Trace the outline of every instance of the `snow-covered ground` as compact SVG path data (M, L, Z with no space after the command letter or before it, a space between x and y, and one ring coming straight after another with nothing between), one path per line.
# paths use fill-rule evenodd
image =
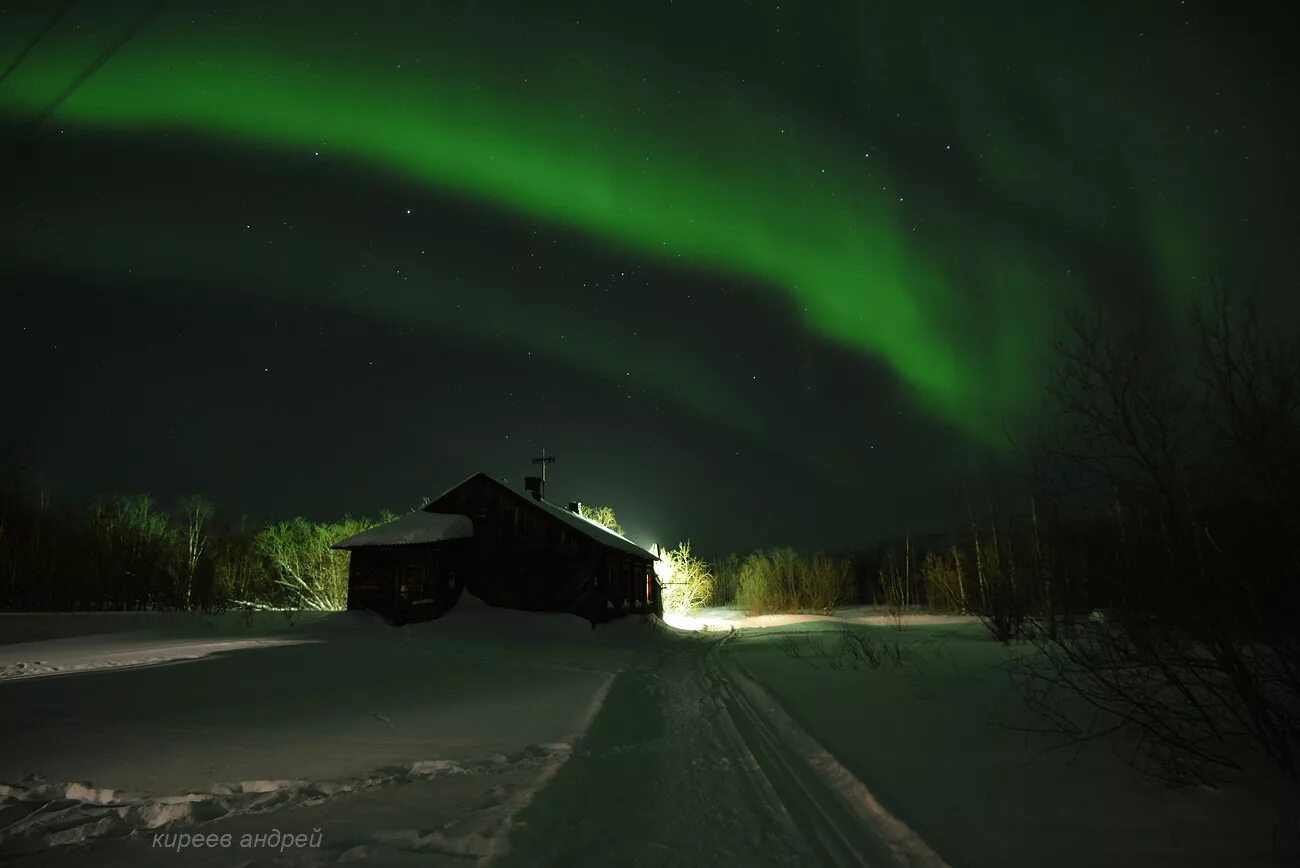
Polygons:
M841 625L819 621L757 631L731 647L736 661L832 755L883 804L954 866L1232 866L1300 865L1300 805L1295 788L1282 785L1267 767L1260 768L1250 788L1172 790L1136 776L1106 742L1092 743L1080 751L1043 751L1051 743L1015 728L1031 723L1004 668L1010 654L1033 654L1031 647L1003 648L977 623L956 619L945 625L923 615L901 627L860 627L884 652L879 666L831 668L817 652L835 649Z
M365 615L0 615L0 857L26 865L300 865L357 861L378 865L859 865L893 866L1286 865L1300 858L1295 793L1280 787L1172 792L1136 779L1104 746L1032 759L1040 747L994 721L1015 721L1019 705L1000 667L1008 653L968 618L910 617L902 626L872 610L753 619L731 610L706 610L684 632L634 618L592 629L577 617L495 610L469 598L440 621L395 629ZM878 667L830 667L818 651L832 649L844 629L861 631L889 654Z

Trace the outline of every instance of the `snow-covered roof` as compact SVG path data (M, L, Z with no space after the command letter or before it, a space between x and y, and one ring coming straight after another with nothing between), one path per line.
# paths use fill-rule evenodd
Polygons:
M520 495L524 500L534 503L575 529L600 543L636 556L655 559L653 554L599 523L586 518L563 507L545 500L537 500L530 495Z
M431 501L430 505L436 503L444 497L472 480L481 476L507 491L524 502L535 506L552 515L597 542L623 552L643 558L659 560L654 554L598 523L585 518L549 501L536 499L532 495L519 492L503 482L479 471L473 474L445 491Z
M373 546L386 546L430 543L473 536L473 525L471 519L465 515L430 512L417 510L399 518L347 538L334 545L334 549L349 549Z

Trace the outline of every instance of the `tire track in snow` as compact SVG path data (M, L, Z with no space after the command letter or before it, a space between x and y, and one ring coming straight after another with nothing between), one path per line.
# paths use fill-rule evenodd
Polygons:
M704 674L786 809L822 863L834 866L868 865L907 868L948 868L946 861L901 820L889 813L862 783L792 719L740 666L724 656L724 647L736 635L733 631L709 647L703 659Z
M871 866L875 868L947 868L946 863L903 823L887 812L864 786L801 728L723 651L731 637L684 636L618 676L604 707L565 765L522 815L503 866L616 866L785 865Z
M710 640L679 637L618 676L603 709L548 787L538 794L532 807L521 814L503 866L564 866L568 868L643 866L663 868L709 865L807 866L815 859L797 829L703 677L702 656Z

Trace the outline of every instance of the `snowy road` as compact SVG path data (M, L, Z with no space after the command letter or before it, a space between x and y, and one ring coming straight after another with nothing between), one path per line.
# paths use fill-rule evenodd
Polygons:
M601 713L571 759L523 814L511 837L512 852L503 862L508 865L716 865L945 866L944 861L873 799L868 791L791 720L725 653L731 636L682 639L618 678Z

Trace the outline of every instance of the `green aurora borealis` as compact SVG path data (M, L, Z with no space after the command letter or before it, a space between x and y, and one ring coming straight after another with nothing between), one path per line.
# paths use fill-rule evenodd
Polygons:
M1294 230L1286 75L1222 14L1206 4L999 4L995 13L972 4L748 4L397 4L172 2L35 129L30 124L149 3L77 3L0 86L0 115L9 136L183 135L294 161L325 161L546 224L645 262L727 276L747 288L735 303L776 299L793 328L884 368L930 419L988 446L1032 421L1060 312L1092 298L1172 322L1194 297L1197 278L1210 268L1247 269L1250 280L1274 277L1269 251ZM285 278L318 271L316 248L337 245L346 231L323 221L281 244L274 263L211 254L209 224L146 207L127 195L111 200L112 217L65 192L10 216L1 251L28 271L197 282L218 294L235 285L289 300L322 297L346 310L489 338L558 358L606 381L630 376L645 390L772 443L782 438L763 402L736 390L697 346L661 350L657 328L608 344L600 315L556 308L527 285L460 288L455 320L440 312L452 296L418 258L391 261L391 282L332 257L327 281ZM0 62L7 65L48 19L56 4L32 4L0 14ZM868 405L877 399L864 380L863 392L836 398Z

